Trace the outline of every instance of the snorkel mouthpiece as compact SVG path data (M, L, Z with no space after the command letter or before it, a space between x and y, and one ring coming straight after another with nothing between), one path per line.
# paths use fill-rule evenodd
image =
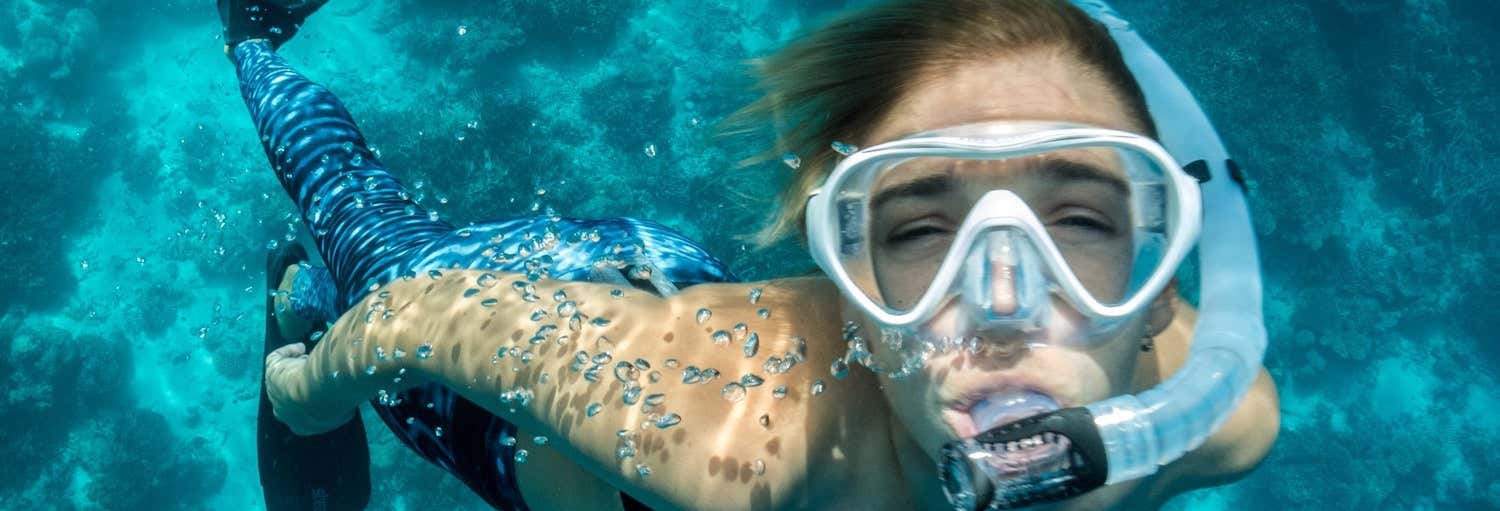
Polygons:
M1071 498L1104 485L1108 473L1104 446L1091 413L1084 407L1074 407L1037 415L1002 425L971 438L951 442L943 447L940 456L939 474L944 492L956 511L1012 509Z

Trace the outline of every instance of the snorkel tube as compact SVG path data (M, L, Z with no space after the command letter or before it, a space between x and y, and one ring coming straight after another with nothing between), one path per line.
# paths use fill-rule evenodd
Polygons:
M1241 177L1212 125L1182 81L1133 28L1102 0L1074 0L1075 4L1106 25L1145 94L1163 146L1201 182L1204 215L1198 248L1201 285L1200 308L1191 349L1184 366L1157 387L1136 395L1124 395L1083 406L1059 410L1006 424L969 439L951 443L943 449L940 469L944 490L955 509L1010 509L1073 497L1102 486L1147 476L1199 446L1228 419L1257 376L1267 343L1261 310L1262 291L1257 248ZM1035 453L1036 445L1048 448Z

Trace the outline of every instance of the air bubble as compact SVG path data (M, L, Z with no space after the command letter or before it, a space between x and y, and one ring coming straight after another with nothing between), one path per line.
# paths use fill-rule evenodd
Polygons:
M667 413L656 419L654 423L657 428L666 429L681 423L681 417L675 413Z
M720 393L725 400L732 402L737 402L741 401L746 397L747 393L746 389L739 382L732 382L725 385Z
M494 274L486 273L479 276L476 280L476 284L481 288L489 288L494 286L498 282L498 278Z
M830 366L830 373L836 378L842 379L846 377L849 369L847 361L843 358L838 358L833 361Z
M635 382L639 377L639 372L630 362L621 361L616 364L614 371L615 376L620 382L625 383Z
M740 384L746 388L755 387L762 385L764 381L762 378L754 374L746 374L740 379Z
M696 320L698 324L702 324L706 322L711 318L712 314L710 309L706 308L700 308L696 314Z

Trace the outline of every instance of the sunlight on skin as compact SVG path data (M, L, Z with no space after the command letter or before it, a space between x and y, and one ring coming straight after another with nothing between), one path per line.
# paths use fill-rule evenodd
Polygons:
M757 305L747 299L755 284L696 285L667 300L628 288L611 297L612 286L544 280L525 293L512 284L526 281L517 275L476 271L449 271L440 276L398 280L368 297L337 322L306 364L276 366L278 371L290 371L285 388L273 394L279 416L304 433L337 426L338 417L316 417L305 410L347 410L382 391L392 396L405 387L428 381L442 383L521 428L556 439L551 444L614 487L640 486L644 502L665 507L818 506L805 488L849 487L857 470L830 465L846 463L892 466L889 450L851 448L871 444L867 437L888 437L885 405L872 399L864 406L843 406L875 385L871 374L859 372L840 382L828 376L827 366L844 352L836 322L838 300L832 288L819 279L790 279L758 284L764 291ZM665 393L661 406L625 405L615 364L644 358L651 367L638 376L644 395ZM716 345L710 335L742 322L761 337L757 356L746 358L740 341ZM766 358L797 352L794 336L805 338L805 360L781 375L770 374L763 368ZM735 403L721 396L725 385L751 373L766 380ZM718 369L720 376L706 383L683 384L684 368ZM553 298L560 289L577 308L576 328L557 313L562 303ZM651 423L665 413L678 413L682 423L663 429ZM712 319L699 325L695 314L703 306L713 310ZM540 309L545 316L518 325L510 318L529 317ZM618 459L617 449L632 446L635 456ZM484 274L498 278L489 288L477 284ZM809 390L820 379L827 390L814 397ZM774 398L773 389L784 384L789 390L783 399ZM535 333L547 326L556 328L533 344ZM641 479L636 465L645 463L652 475ZM603 404L597 416L586 416L591 403ZM821 325L827 327L792 331L789 325ZM769 320L756 315L761 307L775 311ZM528 399L513 397L518 388L531 392ZM584 377L597 364L597 382ZM661 372L658 383L648 381L651 371ZM575 364L580 350L589 363ZM809 452L809 445L825 446L822 452ZM893 473L883 484L900 484ZM607 362L596 364L602 353L610 354ZM628 430L628 443L617 434Z

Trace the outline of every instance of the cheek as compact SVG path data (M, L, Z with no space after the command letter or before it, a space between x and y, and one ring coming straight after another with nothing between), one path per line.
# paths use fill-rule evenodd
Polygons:
M1132 271L1133 262L1129 252L1129 240L1122 242L1114 242L1086 249L1077 249L1066 257L1069 266L1084 286L1100 300L1108 304L1117 303L1124 298L1126 282Z
M1141 345L1144 334L1143 325L1136 324L1141 320L1137 320L1123 327L1120 335L1094 350L1087 353L1092 362L1102 371L1108 382L1111 396L1127 393L1132 389L1135 372L1141 357Z
M883 250L877 250L875 257L875 273L880 293L888 306L898 310L908 310L921 296L926 290L942 261L936 257L904 258L896 257Z

